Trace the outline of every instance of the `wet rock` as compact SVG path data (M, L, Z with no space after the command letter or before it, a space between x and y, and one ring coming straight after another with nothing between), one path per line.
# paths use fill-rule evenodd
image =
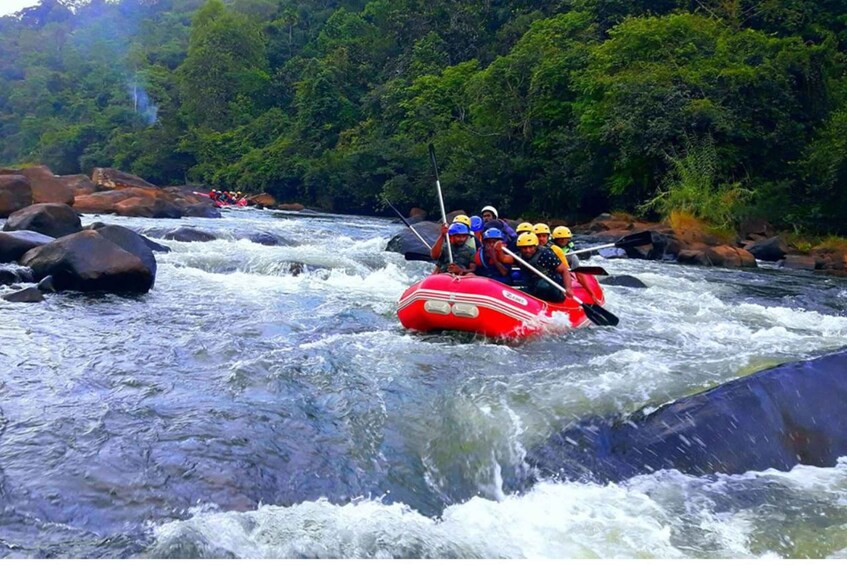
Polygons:
M182 227L174 230L171 230L164 234L163 239L184 242L206 242L215 240L218 238L212 234L194 228L186 227Z
M57 177L63 184L73 192L75 197L95 193L97 188L93 181L86 175L82 174L77 174L75 175L61 175Z
M157 271L157 263L149 244L152 243L148 239L125 227L116 225L100 225L94 230L103 237L130 253L138 257L150 271L155 279Z
M60 238L50 243L27 252L21 259L22 264L31 268L38 280L52 274L54 287L59 291L66 290L120 292L148 292L153 285L155 276L139 257L125 250L93 230L87 230Z
M277 205L277 209L285 211L296 211L298 212L306 210L305 206L301 204L297 203L284 203Z
M618 248L606 248L598 250L598 255L607 259L625 258L629 257L627 253L624 249ZM588 258L581 254L579 254L580 259Z
M7 221L3 227L3 231L29 230L56 238L81 231L82 227L79 215L74 209L65 204L46 203L29 206L10 215Z
M827 467L834 466L838 457L847 455L847 363L847 350L813 360L787 364L727 383L705 392L679 400L648 414L640 413L627 417L589 418L569 426L542 445L530 451L527 460L544 475L576 480L621 481L640 474L649 474L661 469L676 469L684 473L700 475L714 473L738 474L753 470L775 469L786 471L798 464Z
M778 263L783 268L790 269L814 271L817 267L817 263L815 258L811 256L797 255L787 255L784 259Z
M386 250L405 254L412 253L416 255L429 257L430 251L412 231L408 228L404 228L388 242ZM433 244L440 234L441 227L439 223L425 221L417 223L414 228L428 243Z
M629 275L616 275L603 278L602 283L603 286L618 286L630 288L648 288L646 284L636 277Z
M781 237L777 236L766 239L755 241L744 248L753 255L757 259L765 261L777 261L784 258L789 251L788 246Z
M706 266L710 264L703 249L682 249L677 256L677 262L684 264L693 264Z
M56 238L29 230L17 230L8 232L0 232L0 263L7 262L16 262L28 251L33 248L49 243Z
M29 303L33 303L43 301L44 297L41 291L35 287L30 287L25 289L24 289L2 296L3 300L10 302Z
M167 218L174 219L178 219L182 217L182 210L174 203L156 195L151 197L143 197L137 196L124 199L114 204L114 211L117 215L131 217Z
M52 276L47 276L40 280L36 287L43 293L53 293L57 292Z
M7 217L11 214L33 204L32 188L29 180L24 175L4 174L0 174L0 217Z

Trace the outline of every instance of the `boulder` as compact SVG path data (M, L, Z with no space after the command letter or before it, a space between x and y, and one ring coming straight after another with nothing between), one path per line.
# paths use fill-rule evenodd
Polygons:
M154 197L141 197L135 196L117 202L114 206L115 213L122 216L135 217L164 218L178 219L182 217L182 213L180 209L177 205L162 198Z
M778 263L783 268L790 269L814 271L817 267L816 257L804 255L787 255L784 259Z
M629 275L617 275L603 278L602 283L603 286L618 286L630 288L649 288L645 283L633 276Z
M126 251L94 230L87 230L60 238L48 244L28 251L21 260L21 264L32 268L37 280L52 275L54 288L58 291L67 290L117 292L147 292L154 284L154 275L139 257Z
M56 238L81 231L82 227L79 215L74 209L65 204L46 203L29 206L10 215L7 221L3 227L3 231L29 230Z
M290 211L295 211L299 212L305 210L305 206L301 204L297 203L284 203L277 205L277 210Z
M218 239L214 235L194 228L186 227L182 227L165 233L162 239L184 242L206 242Z
M56 238L38 232L27 230L18 230L9 232L0 232L0 263L9 262L16 262L29 250L51 242Z
M778 236L768 238L757 241L755 241L744 248L753 255L757 259L767 261L777 261L784 258L788 254L789 250L787 245L782 238Z
M63 184L73 192L75 197L94 193L97 189L96 185L93 182L87 175L81 174L74 175L61 175L57 177Z
M53 280L53 276L46 276L37 284L37 288L43 293L53 293L57 292Z
M693 248L682 249L677 256L677 262L684 264L704 265L705 266L710 265L709 260L707 259L705 250Z
M417 223L426 220L427 212L420 208L414 207L410 209L409 214L407 220L411 224Z
M125 227L116 225L100 225L95 228L95 231L108 240L117 245L126 251L138 257L150 271L155 279L157 268L156 260L148 243L152 243L144 237Z
M555 476L563 479L619 482L640 474L650 474L661 469L677 469L683 473L699 475L716 473L735 474L771 468L786 471L798 464L826 467L834 466L838 458L847 454L847 355L846 350L820 358L782 365L674 402L649 413L645 411L626 417L591 417L570 425L542 445L531 450L526 459L544 476Z
M753 268L757 266L755 258L751 253L743 249L734 247L727 245L708 248L705 252L705 256L710 265L719 267L734 268Z
M41 165L19 169L8 169L0 170L0 174L16 174L25 176L29 179L32 189L32 200L34 204L43 203L58 203L70 205L74 204L74 191L66 185L62 178L55 175L48 167Z
M262 208L275 208L278 204L275 198L271 195L267 193L263 193L247 197L248 204L256 206Z
M409 228L404 228L388 242L386 250L406 254L429 257L429 250ZM415 225L415 229L428 243L433 244L440 234L441 227L439 223L424 221Z
M22 175L12 174L2 174L0 177L0 217L6 217L15 212L33 204L33 197L31 184L28 178Z
M3 300L10 302L27 303L33 303L43 301L44 297L41 291L35 287L30 287L8 294L2 296Z
M112 168L95 168L92 173L91 179L96 186L98 191L106 191L117 190L134 187L143 188L158 189L156 185L152 184L137 176Z

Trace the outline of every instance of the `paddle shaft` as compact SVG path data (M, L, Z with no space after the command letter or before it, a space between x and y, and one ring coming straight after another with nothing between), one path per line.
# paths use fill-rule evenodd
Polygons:
M438 198L442 215L442 220L445 225L447 224L446 212L438 172L437 163L435 155L434 145L430 143L428 148L430 157L434 172ZM448 254L449 263L453 264L454 260L448 234L445 236Z
M401 220L418 238L427 248L431 250L432 246L422 237L420 233L416 230L412 226L402 215L386 198L385 201L395 212Z
M518 255L504 246L503 251L504 251L540 277L567 295L567 290L530 264ZM577 297L573 295L573 299L582 306L583 302Z
M566 255L575 255L588 252L592 252L597 250L606 248L615 247L618 243L608 243L610 244L605 244L593 247L582 249L571 251L566 253Z

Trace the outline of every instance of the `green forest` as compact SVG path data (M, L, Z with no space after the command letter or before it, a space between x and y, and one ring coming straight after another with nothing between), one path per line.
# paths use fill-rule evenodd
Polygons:
M612 210L656 217L683 210L717 226L728 227L746 218L764 218L779 228L818 234L845 234L847 220L847 76L845 72L847 0L42 0L39 5L0 19L0 164L46 163L56 174L89 173L95 166L113 166L161 184L203 183L222 189L270 193L281 201L294 201L337 212L380 213L384 196L398 206L438 210L426 145L435 144L448 207L474 210L490 202L511 218L522 214L577 219Z

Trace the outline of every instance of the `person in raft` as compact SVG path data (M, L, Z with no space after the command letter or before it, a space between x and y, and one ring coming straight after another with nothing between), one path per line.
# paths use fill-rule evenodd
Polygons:
M572 232L567 226L558 226L552 230L552 238L555 243L565 254L569 254L567 260L569 267L576 277L581 286L587 291L592 301L596 303L597 299L586 275L577 271L580 265L579 259L575 252L574 245L572 241Z
M514 259L501 250L505 247L501 230L494 228L490 228L484 232L481 246L474 256L474 274L490 278L505 284L511 284L512 280L511 273L511 267Z
M537 270L565 288L565 295L558 289L529 269L521 263L521 269L527 281L527 292L532 295L548 302L562 302L567 297L574 298L570 273L567 264L562 262L552 250L546 247L540 247L538 237L533 233L522 233L517 239L517 246L523 259Z
M482 208L480 215L484 223L483 228L485 230L493 227L499 229L503 232L503 239L506 244L509 245L513 243L517 237L516 233L508 223L504 220L499 219L498 211L492 206L488 205Z
M475 267L473 262L474 252L466 243L470 234L468 226L462 223L453 223L449 227L445 224L442 225L441 233L431 249L431 257L437 261L432 274L445 272L461 276L472 274ZM449 259L448 251L443 245L446 237L449 237L449 243L452 253L453 263Z

